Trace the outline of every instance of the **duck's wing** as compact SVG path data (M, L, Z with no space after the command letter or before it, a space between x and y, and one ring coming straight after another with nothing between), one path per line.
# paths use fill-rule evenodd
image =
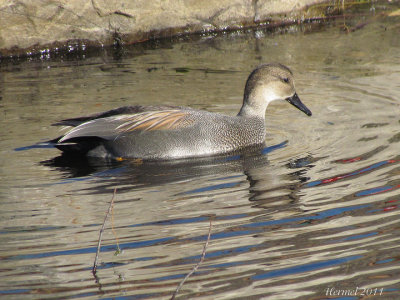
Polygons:
M148 106L137 105L133 106L125 106L114 109L107 111L94 114L86 116L84 116L62 120L51 125L56 126L70 126L75 127L92 120L111 117L113 116L124 115L137 114L145 112L161 111L170 110L193 110L190 108L185 107L168 105L152 106Z
M94 119L83 123L67 132L64 136L59 139L58 144L75 138L90 137L97 137L109 140L117 138L123 134L127 133L160 130L172 130L187 127L193 124L195 120L192 109L174 109L173 110L153 111L141 112L143 113L115 115L108 117Z

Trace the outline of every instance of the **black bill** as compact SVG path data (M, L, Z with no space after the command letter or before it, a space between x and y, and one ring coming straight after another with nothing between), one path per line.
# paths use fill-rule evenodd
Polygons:
M301 101L296 92L292 97L286 98L286 102L287 101L294 106L306 114L306 115L311 116L312 114L312 113Z

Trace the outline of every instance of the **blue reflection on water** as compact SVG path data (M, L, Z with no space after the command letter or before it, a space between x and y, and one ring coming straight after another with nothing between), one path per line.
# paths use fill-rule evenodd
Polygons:
M221 189L230 188L240 184L240 182L232 182L230 183L226 183L214 185L208 186L201 188L192 190L178 194L178 195L183 194L192 194L199 193Z
M362 255L356 255L347 257L318 262L314 263L296 266L288 268L271 271L264 273L252 276L251 278L254 280L261 280L274 277L278 277L283 276L300 273L321 269L348 262L354 260L359 259L363 257Z
M30 254L13 256L12 259L18 260L26 259L39 258L66 255L86 254L89 253L96 253L98 247L87 247L89 248L76 249L48 252L34 254ZM164 238L144 241L120 244L121 248L126 249L130 249L146 247L151 246L158 244L168 242L174 238L168 237ZM106 246L102 246L100 250L103 252L116 251L116 245L108 245Z
M287 223L303 221L308 220L316 220L323 219L338 215L343 213L346 212L357 210L371 206L369 205L358 205L356 206L344 207L336 208L320 212L318 214L309 216L304 216L296 218L291 218L261 222L257 222L245 225L242 226L245 227L256 227L263 226L278 225Z

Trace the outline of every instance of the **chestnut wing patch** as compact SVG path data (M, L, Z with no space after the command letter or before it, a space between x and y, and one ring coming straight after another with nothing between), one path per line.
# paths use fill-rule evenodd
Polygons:
M141 113L133 115L125 115L124 118L126 121L118 126L116 129L117 132L122 133L137 131L168 130L186 127L194 121L186 117L190 116L188 111L176 110L169 110L167 111L157 111Z
M191 114L193 112L189 110L177 110L150 111L134 114L119 115L102 118L94 119L87 122L83 123L67 132L57 143L62 143L73 138L90 137L97 137L105 139L117 139L122 134L130 132L140 132L156 130L169 130L187 127L191 125L195 120Z

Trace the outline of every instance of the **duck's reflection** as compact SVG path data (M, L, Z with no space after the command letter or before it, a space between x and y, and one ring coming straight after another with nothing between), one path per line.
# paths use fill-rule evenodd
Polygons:
M276 171L277 168L271 168L268 158L268 154L287 145L286 141L275 145L254 147L229 155L180 160L162 161L141 161L137 160L109 161L84 157L79 158L75 157L59 156L41 163L63 172L66 177L72 180L90 180L94 178L103 179L87 189L90 194L96 194L111 193L114 188L118 187L118 193L128 192L138 187L150 187L189 181L199 178L206 178L206 180L198 180L196 185L186 184L180 194L188 196L201 193L207 190L208 194L218 189L226 189L235 184L234 177L238 177L240 182L244 179L249 182L248 189L249 201L255 202L255 205L266 205L273 200L283 200L282 196L286 199L285 203L297 200L296 194L301 187L301 182L308 179L299 171L283 174ZM299 165L298 160L302 165L310 158L301 158L284 166L286 170L294 168ZM282 195L282 187L286 185L286 192Z
M214 156L207 157L175 160L157 161L127 160L119 161L79 156L73 156L63 155L41 162L41 164L54 168L64 173L65 177L70 178L75 178L89 176L95 177L108 175L118 177L118 181L127 176L131 182L141 183L145 185L156 185L166 183L170 183L195 177L213 174L224 174L242 171L247 172L254 168L268 165L268 153L286 146L287 141L271 146L264 145L245 149L239 152L235 152L228 155Z

